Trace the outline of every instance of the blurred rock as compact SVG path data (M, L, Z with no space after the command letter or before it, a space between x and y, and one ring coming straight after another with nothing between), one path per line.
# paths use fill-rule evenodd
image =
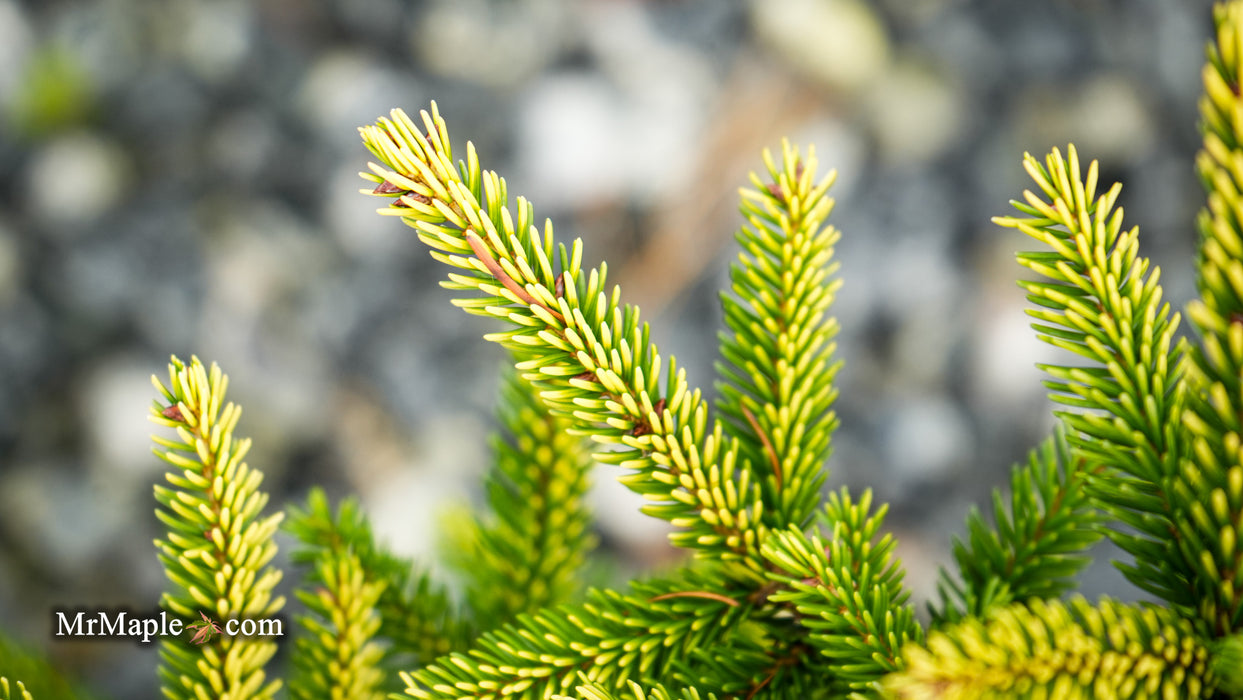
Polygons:
M344 152L356 152L358 148L358 127L372 123L380 116L387 116L392 107L403 107L413 114L415 109L422 108L427 99L417 83L408 73L380 63L368 53L358 50L340 50L326 53L311 65L298 95L300 115L316 129L320 139Z
M30 167L26 191L33 215L50 226L50 230L60 234L70 234L91 230L81 224L97 219L118 203L126 191L131 175L127 152L118 144L101 135L88 132L77 132L59 137L40 149Z
M492 88L507 88L530 78L556 55L571 35L569 9L565 3L546 0L522 0L506 3L492 3L481 0L440 0L431 7L414 15L415 21L410 37L410 48L419 63L434 74Z
M886 462L890 467L896 483L912 488L942 481L967 468L972 462L974 436L969 424L959 408L950 401L939 397L903 394L899 405L895 405L881 428L880 440L884 446Z
M255 33L253 4L242 0L182 0L170 4L169 30L174 29L179 37L178 45L187 66L198 76L212 82L224 80L234 75L250 50Z
M953 82L930 67L909 61L897 61L867 88L865 114L878 144L881 156L888 162L915 163L930 161L944 154L970 128L969 116L962 109L963 100Z
M103 561L107 550L106 544L114 539L129 519L128 512L106 497L108 490L57 465L42 463L32 463L0 473L0 526L10 532L22 532L28 552L38 552L43 566L58 578L65 580L88 578Z
M1043 151L1056 145L1064 151L1067 143L1074 143L1084 159L1100 159L1116 164L1138 161L1147 156L1156 136L1149 108L1137 86L1122 76L1112 75L1099 75L1073 88L1046 86L1034 89L1021 97L1016 109L1014 122L1024 144L1031 144L1032 151Z
M853 0L753 0L750 4L752 22L760 38L797 69L807 74L829 90L850 93L860 90L882 75L888 61L890 46L884 27L874 11L867 4Z
M148 419L148 412L154 398L150 377L154 374L167 383L167 375L140 357L111 357L96 364L90 376L83 379L83 388L79 396L79 415L86 430L92 465L102 479L118 479L124 483L135 486L156 478L163 470L161 462L152 459L150 435L158 429Z

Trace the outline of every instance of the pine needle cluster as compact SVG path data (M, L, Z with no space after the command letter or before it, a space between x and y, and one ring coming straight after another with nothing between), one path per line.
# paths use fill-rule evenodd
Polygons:
M454 304L496 326L486 337L510 351L514 368L502 384L485 513L457 523L450 562L465 583L462 595L378 542L357 499L332 504L319 489L288 513L300 580L288 695L297 698L704 700L843 698L1243 698L1243 174L1243 0L1217 5L1200 106L1205 144L1196 164L1209 198L1199 218L1198 297L1186 309L1195 337L1179 336L1181 317L1164 298L1159 270L1140 254L1138 229L1124 227L1118 184L1102 185L1098 164L1082 162L1074 146L1022 162L1034 185L997 224L1026 235L1036 247L1016 257L1036 278L1022 282L1037 337L1075 356L1074 364L1041 365L1060 425L994 494L991 513L971 510L923 625L915 614L881 505L867 492L825 491L837 417L834 300L838 287L831 173L821 175L815 152L783 144L741 192L740 251L724 295L716 400L709 400L654 343L648 326L608 280L607 265L585 269L581 243L561 244L521 196L510 201L505 180L483 167L472 145L456 160L447 126L434 104L415 119L398 110L359 131L373 156L363 193L386 200L380 214L404 221L445 267ZM226 621L275 617L283 610L275 538L285 513L267 513L262 473L244 462L250 442L235 436L241 409L225 400L227 378L219 368L173 358L167 383L157 380L151 419L173 433L155 437L156 452L171 468L154 493L166 534L154 543L170 583L161 607L195 626L194 637L161 640L159 676L167 698L270 698L284 685L269 669L276 640L219 633ZM595 542L584 496L596 462L646 501L643 512L671 524L670 542L690 555L682 566L617 589L582 589L582 569ZM1073 592L1091 545L1108 536L1127 557L1116 565L1152 602L1088 601ZM30 700L43 669L0 656L0 700Z

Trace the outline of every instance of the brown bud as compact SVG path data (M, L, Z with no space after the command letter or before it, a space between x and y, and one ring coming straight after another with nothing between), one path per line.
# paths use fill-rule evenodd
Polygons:
M166 418L180 422L185 422L185 418L181 412L178 405L174 404L164 409L161 413Z
M565 287L564 272L560 272L555 279L555 287L554 291L557 298L560 298L564 296Z
M373 189L372 193L377 195L394 194L401 193L407 191L386 180Z

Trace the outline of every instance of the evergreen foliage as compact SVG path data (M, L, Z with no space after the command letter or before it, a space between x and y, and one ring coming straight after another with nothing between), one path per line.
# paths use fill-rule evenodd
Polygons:
M1042 340L1088 359L1093 365L1068 367L1041 365L1052 379L1045 382L1054 401L1081 410L1057 412L1069 429L1077 453L1110 468L1097 473L1087 472L1089 491L1108 513L1135 531L1110 530L1110 537L1136 561L1121 567L1128 579L1150 593L1181 607L1194 605L1189 568L1170 533L1178 508L1169 490L1182 461L1180 419L1182 415L1184 343L1174 341L1179 318L1162 299L1158 268L1149 272L1149 261L1138 256L1138 229L1122 230L1122 210L1113 208L1122 185L1115 184L1097 198L1098 168L1094 161L1083 173L1073 145L1065 159L1056 148L1043 165L1028 154L1023 164L1042 192L1025 192L1025 203L1013 203L1024 216L996 219L998 224L1014 227L1048 246L1048 251L1019 253L1018 262L1047 279L1022 283L1036 307L1028 312L1036 320L1032 325Z
M722 334L719 390L722 398L718 405L730 435L738 438L740 453L758 477L764 509L764 521L771 527L805 523L818 505L837 419L830 407L837 393L832 382L842 362L831 360L838 323L826 315L841 281L832 278L839 265L831 260L839 232L831 226L822 226L834 205L827 193L836 173L817 183L812 181L815 169L806 167L786 142L780 167L765 153L766 168L773 179L768 184L752 173L752 188L741 190L744 225L736 236L742 251L731 270L732 295L722 294L723 315L730 334Z
M965 617L985 618L995 609L1019 600L1055 598L1074 588L1074 576L1091 561L1084 552L1101 537L1104 520L1084 489L1088 472L1102 470L1073 453L1061 428L1030 454L1027 464L1012 469L1009 505L998 490L993 493L994 526L990 526L978 509L973 508L966 519L968 542L953 538L953 555L960 581L944 570L938 585L940 604L928 606L934 625L958 621Z
M700 584L677 594L689 604L720 606L710 646L652 657L643 644L677 650L683 639L652 636L654 604L676 594L659 594L644 604L618 596L633 634L610 629L618 610L592 606L606 594L592 591L587 606L545 610L484 636L474 648L405 675L408 694L421 698L546 697L588 681L581 694L644 696L635 680L735 697L901 696L1199 697L1237 686L1239 672L1222 659L1237 658L1236 544L1243 490L1235 400L1243 377L1243 249L1234 130L1240 119L1237 61L1243 42L1240 3L1217 9L1218 41L1206 71L1206 149L1199 166L1210 192L1209 212L1202 216L1201 294L1190 314L1205 340L1202 349L1176 336L1180 318L1163 299L1158 270L1139 254L1138 228L1124 229L1116 184L1099 191L1097 163L1082 167L1074 147L1023 163L1036 185L999 225L1020 230L1043 246L1017 258L1040 278L1025 282L1037 336L1088 361L1083 366L1042 365L1063 427L1012 474L1009 502L998 491L991 524L976 510L967 517L967 542L955 541L956 573L944 572L927 642L908 605L891 537L879 532L885 508L870 513L870 495L832 494L818 520L822 531L808 532L825 475L833 428L834 323L826 314L838 285L830 258L838 233L826 225L832 176L817 179L815 158L784 145L780 164L766 154L767 175L743 193L742 253L731 274L732 294L726 296L717 423L681 373L662 372L662 360L635 311L604 285L606 269L581 270L581 245L554 246L551 223L538 228L530 204L520 197L510 210L504 179L482 168L473 147L455 164L445 123L434 106L417 121L399 111L360 131L374 156L365 192L390 199L382 214L401 217L451 270L444 287L477 294L454 303L503 325L486 337L520 354L517 366L555 416L607 447L596 459L630 469L620 480L654 503L644 510L676 525L671 541L713 564ZM1168 606L1061 601L1102 532L1132 557L1118 564L1127 578ZM620 644L623 656L599 652Z
M1074 146L1023 162L1035 185L998 224L1024 233L1039 246L1016 257L1038 279L1023 281L1036 334L1083 364L1042 364L1061 425L994 494L991 518L972 509L925 629L915 618L892 536L883 530L886 506L842 488L822 497L835 426L836 321L828 314L837 289L830 174L821 177L815 153L783 144L741 193L740 256L731 271L717 373L720 398L712 405L652 343L648 327L607 281L607 266L584 270L582 244L561 245L521 196L511 206L504 179L482 167L472 145L455 161L446 124L434 104L416 121L399 110L360 131L374 157L364 192L388 199L380 214L401 218L446 266L457 306L498 323L486 337L511 351L515 368L502 384L485 514L464 524L452 559L468 585L458 601L443 584L379 544L356 498L333 507L320 489L291 511L287 529L299 542L292 559L303 568L288 695L295 698L413 697L422 699L705 700L840 698L1243 698L1243 561L1238 542L1243 516L1243 121L1239 66L1243 56L1243 0L1218 5L1201 106L1204 147L1196 163L1209 197L1200 219L1199 296L1187 309L1199 341L1178 336L1179 316L1163 298L1159 271L1140 255L1137 228L1124 229L1117 184L1101 188L1097 163L1082 164ZM151 419L176 435L155 437L156 453L172 467L154 492L167 533L155 545L171 584L161 605L178 618L203 621L195 638L161 640L159 675L167 698L270 698L283 684L266 673L275 641L210 633L216 621L271 617L282 610L274 537L284 514L264 514L263 474L244 463L250 441L234 437L241 409L224 399L228 381L220 368L173 358L167 384L157 381ZM584 498L593 461L622 468L619 480L647 500L644 512L672 524L671 542L693 554L683 566L623 588L580 591L581 569L594 542ZM1067 595L1102 534L1127 554L1120 571L1156 600L1137 604ZM0 700L30 699L46 669L9 653L0 637Z
M1202 638L1195 634L1192 623L1170 609L1145 605L1131 606L1104 599L1096 607L1079 597L1064 603L1060 599L1035 599L1001 608L986 618L966 618L963 622L930 635L927 649L912 645L907 654L908 670L888 677L886 687L897 698L940 697L973 698L1047 697L1052 698L1192 698L1211 697L1214 680L1208 669L1208 652Z
M1192 351L1189 367L1189 400L1183 419L1187 458L1173 485L1170 497L1177 509L1176 528L1183 564L1191 583L1196 611L1211 635L1222 636L1238 633L1243 625L1243 557L1237 544L1243 527L1243 454L1240 449L1243 372L1243 222L1240 189L1243 184L1243 144L1243 101L1240 97L1240 64L1243 59L1243 4L1231 3L1216 7L1217 43L1210 48L1204 72L1205 94L1200 101L1204 147L1197 159L1197 168L1208 192L1207 206L1199 215L1200 251L1197 270L1200 298L1188 306L1189 315L1202 340Z
M497 410L501 432L492 438L493 466L486 479L489 514L462 524L452 536L451 561L467 582L466 595L476 628L495 626L525 612L532 612L576 597L586 556L595 543L590 514L584 499L593 462L584 440L569 433L570 421L551 414L527 383L512 370L504 374Z
M222 621L273 617L284 606L284 599L273 592L282 572L269 565L277 550L273 538L283 514L261 515L269 496L258 489L264 475L243 462L251 441L233 436L242 409L224 401L228 380L217 365L209 370L195 357L188 365L173 357L166 386L153 376L153 383L160 395L151 408L151 421L174 430L176 439L153 436L156 454L173 468L164 475L171 486L156 485L157 516L169 529L164 539L154 542L172 587L162 598L163 608L185 620ZM268 638L218 635L198 645L184 638L162 638L160 676L165 696L171 699L209 697L240 700L273 697L282 683L266 680L265 665L276 652L276 643Z
M311 612L300 620L307 634L297 639L296 674L290 684L290 695L300 700L310 700L314 698L377 700L384 697L381 687L384 675L380 663L385 653L375 638L381 624L376 607L385 583L368 579L358 556L347 551L319 557L311 581L320 585L314 592L299 589L298 596Z
M364 637L381 641L384 652L381 663L387 671L386 689L395 676L396 669L408 664L425 662L465 646L470 638L469 630L444 587L425 572L420 573L411 561L393 554L377 542L357 500L352 497L341 502L334 514L324 491L313 488L304 507L292 507L287 528L303 545L293 554L293 562L312 567L308 582L318 586L323 582L316 573L325 563L341 565L341 560L359 575L375 598L373 605L378 613L380 628L372 630ZM305 629L335 623L329 608L317 612L317 617L298 619ZM356 623L369 629L371 624L360 618ZM335 654L335 650L324 648L318 654ZM301 600L308 594L304 589L296 592Z

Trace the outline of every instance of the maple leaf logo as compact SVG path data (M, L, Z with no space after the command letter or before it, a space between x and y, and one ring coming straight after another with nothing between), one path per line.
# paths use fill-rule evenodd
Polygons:
M222 634L220 626L214 621L206 616L201 610L200 614L203 619L201 622L197 622L187 625L188 628L197 630L196 631L190 642L200 645L210 640L214 634Z

